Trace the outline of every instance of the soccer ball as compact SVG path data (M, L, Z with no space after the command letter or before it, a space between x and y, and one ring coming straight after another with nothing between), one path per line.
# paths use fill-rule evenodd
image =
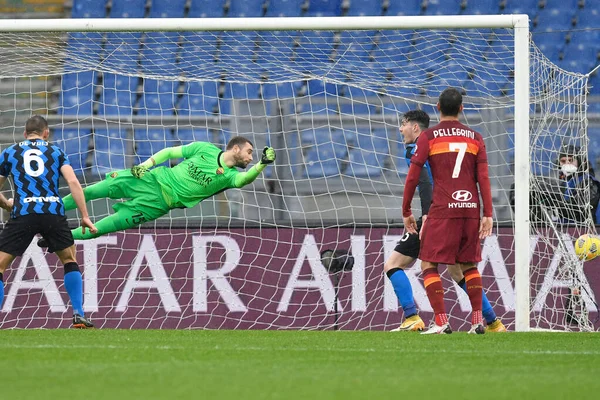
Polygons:
M600 241L597 237L585 234L578 238L575 242L575 252L579 259L585 261L589 261L597 257L600 253Z

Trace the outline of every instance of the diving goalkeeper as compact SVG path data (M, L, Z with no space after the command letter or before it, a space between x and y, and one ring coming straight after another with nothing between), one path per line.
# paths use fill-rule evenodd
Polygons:
M236 168L246 168L253 158L253 143L240 135L231 139L223 152L213 144L205 142L195 142L188 145L166 148L158 152L146 161L127 170L116 171L108 174L104 180L83 189L86 202L98 198L129 199L113 206L115 213L96 222L97 232L92 233L89 229L84 234L80 228L71 230L74 240L86 240L110 233L135 227L145 222L152 221L168 213L171 209L193 207L203 200L230 188L240 188L254 181L267 165L273 163L276 157L274 149L270 147L264 147L260 161L246 172L239 172ZM151 168L168 160L184 158L182 162L172 168L162 167ZM66 210L76 209L76 205L72 196L68 195L63 200ZM39 247L47 247L45 240L41 238L38 242Z

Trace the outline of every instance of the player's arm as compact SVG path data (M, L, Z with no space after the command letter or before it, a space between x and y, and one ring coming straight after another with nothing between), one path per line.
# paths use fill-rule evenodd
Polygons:
M0 207L4 209L9 212L13 211L12 210L13 204L13 199L6 199L6 198L1 192L0 195ZM8 177L0 175L0 189L1 191Z
M135 177L140 178L145 174L145 172L156 165L160 164L168 160L175 159L183 158L183 146L175 146L162 149L140 164L132 167L131 172Z
M83 190L76 176L72 167L68 164L63 164L60 169L61 174L66 181L69 187L72 196L82 217L81 223L82 227L82 233L85 233L86 226L93 233L98 231L90 219L87 209Z
M253 182L258 176L267 166L275 161L276 157L275 150L271 147L264 147L261 157L261 160L255 165L245 172L240 173L235 176L234 187L240 188L248 184Z
M484 238L490 235L493 225L492 214L493 216L491 185L489 176L487 156L485 144L481 138L480 140L480 144L477 156L476 177L479 187L483 204L483 215L480 226L480 238Z
M417 141L417 151L411 158L411 163L405 185L403 196L403 203L402 208L404 220L405 228L409 233L416 233L416 222L412 214L411 203L419 181L424 164L428 158L429 148L429 140L425 134L421 134Z
M424 167L421 170L419 178L418 187L423 219L425 219L429 211L432 201L432 184L429 173L428 168Z

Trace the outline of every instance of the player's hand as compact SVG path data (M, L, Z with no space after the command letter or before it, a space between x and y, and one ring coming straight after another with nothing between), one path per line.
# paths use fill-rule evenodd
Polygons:
M131 174L135 177L139 179L143 177L144 175L148 170L148 168L142 165L136 165L131 168Z
M89 228L90 232L93 234L95 234L98 230L92 222L89 217L86 217L81 220L82 233L85 234L86 230L86 227Z
M493 219L490 217L482 217L481 220L479 231L479 239L483 239L491 235L492 230L493 226Z
M5 205L4 209L9 212L11 212L14 204L14 200L15 199L11 198L9 199L8 199Z
M403 219L405 230L406 231L412 234L416 234L417 232L417 225L415 217L411 214L410 216Z
M270 164L274 162L276 158L276 154L273 148L271 147L265 146L263 150L261 158L260 163L265 164Z
M427 215L422 215L422 219L421 228L419 232L419 240L421 240L427 218Z

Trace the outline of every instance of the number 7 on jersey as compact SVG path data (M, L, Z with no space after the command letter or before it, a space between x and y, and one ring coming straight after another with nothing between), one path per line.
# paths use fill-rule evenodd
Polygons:
M467 143L462 143L451 142L449 145L449 151L458 151L458 153L453 171L452 178L458 178L461 168L462 164L467 148Z

